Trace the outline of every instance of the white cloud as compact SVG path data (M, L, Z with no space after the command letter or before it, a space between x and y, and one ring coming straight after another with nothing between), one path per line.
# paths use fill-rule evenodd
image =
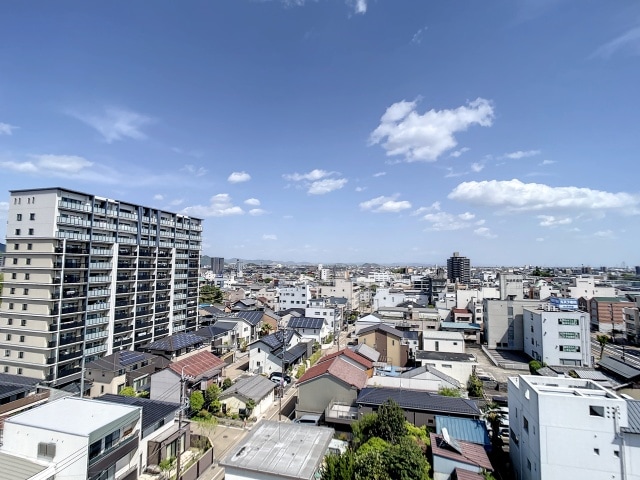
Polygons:
M367 0L347 0L347 4L349 4L354 10L356 14L365 14L367 10Z
M22 173L35 173L46 176L49 175L68 178L76 176L93 165L93 163L80 156L68 155L55 155L46 154L42 155L31 155L31 161L17 162L19 161L8 161L0 162L0 166L10 170Z
M465 130L472 125L491 126L494 115L493 107L490 101L479 98L463 106L450 110L430 110L421 115L416 112L417 101L409 102L403 101L390 105L382 116L378 127L369 136L369 145L380 144L386 151L387 156L402 156L406 162L422 161L431 162L436 161L441 154L456 147L457 143L454 134Z
M439 211L435 213L429 213L423 216L422 219L430 223L430 230L439 231L449 231L458 230L471 227L473 225L470 221L476 216L468 212L456 215L445 212Z
M207 171L204 167L199 167L189 164L183 166L180 170L186 172L190 175L197 176L195 177L200 177L206 175Z
M536 242L543 242L546 240L542 237L537 237L536 240Z
M184 203L184 199L175 199L170 202L169 205L174 207L177 206L181 205Z
M342 178L337 179L325 179L313 182L311 184L308 189L307 193L313 195L322 195L330 192L336 190L343 188L348 181L349 180Z
M411 208L411 203L407 201L396 201L397 195L390 197L380 196L370 200L360 203L359 205L362 210L371 211L375 213L396 213Z
M471 170L476 173L477 173L483 170L485 166L484 164L476 162L475 162L471 164Z
M501 158L514 159L518 159L527 158L539 155L542 152L539 150L529 150L527 151L517 151L509 153L504 154Z
M247 173L243 171L241 172L235 172L231 173L227 179L228 182L233 183L239 183L249 181L251 178L250 174Z
M246 200L243 202L247 205L254 206L260 206L261 204L260 200L259 200L255 198L250 198Z
M544 160L538 165L543 166L551 165L556 163L557 162L553 160L549 160L547 159L545 160Z
M469 213L471 212L464 212L466 213L459 214L458 217L462 220L467 221L471 220L475 218L475 214Z
M414 211L411 215L420 215L427 212L437 211L441 211L441 206L440 202L436 201L429 206L427 207L421 207Z
M540 221L539 225L545 227L552 227L560 225L566 225L572 223L572 219L568 217L564 217L562 218L549 215L538 215L537 217Z
M272 241L277 240L277 235L273 234L263 234L262 238L263 240L267 240Z
M0 212L7 212L9 209L9 203L7 202L0 202Z
M388 173L383 171L382 172L378 172L374 174L373 173L373 177L381 177L386 175Z
M423 38L423 33L429 28L425 26L425 27L420 28L413 36L410 43L415 45L419 45L421 42Z
M75 117L98 131L107 143L128 138L136 140L142 140L148 137L142 130L142 128L154 123L154 119L131 110L115 107L106 107L104 113L98 115L88 114L84 114L72 112L71 116Z
M153 200L160 201L162 201L164 198L165 197L161 194L156 194L155 196L154 194Z
M597 231L592 235L599 238L604 238L611 239L616 238L614 232L610 230L605 230L601 231Z
M636 55L640 54L640 26L636 26L617 37L597 48L593 53L590 58L600 57L598 58L608 59L616 53L625 50L629 53Z
M491 232L489 228L485 227L482 227L478 228L473 231L474 235L490 239L496 238L498 236Z
M363 187L359 186L355 188L356 193L357 192L361 192L367 189L365 188L367 187Z
M0 122L0 135L6 135L10 136L13 134L13 130L17 129L18 127L5 123Z
M257 208L253 209L250 209L248 213L252 216L258 216L263 215L267 213L266 210L265 210Z
M288 174L284 174L283 177L285 180L294 181L304 181L302 180L311 181L316 181L331 175L334 173L319 169L315 169L309 172L301 174L299 173Z
M240 206L234 206L231 198L229 194L224 193L211 196L209 205L197 205L186 207L183 211L187 214L198 217L219 217L235 215L242 215L244 212Z
M455 187L448 196L449 199L470 202L476 204L503 208L508 211L530 211L554 209L607 210L620 210L621 212L635 214L639 213L640 196L623 192L615 193L576 187L554 187L543 184L531 183L524 183L516 179L506 181L474 181L464 182Z
M454 151L448 156L452 157L457 158L459 157L466 152L470 150L470 148L466 147L462 147L461 149Z

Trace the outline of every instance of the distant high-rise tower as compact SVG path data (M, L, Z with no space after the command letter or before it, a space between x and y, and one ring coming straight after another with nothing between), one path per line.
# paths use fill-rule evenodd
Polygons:
M222 274L224 271L224 258L222 257L212 257L211 260L211 270L213 274Z
M447 277L450 281L465 284L470 284L470 260L464 256L460 256L458 252L454 252L452 257L447 260Z

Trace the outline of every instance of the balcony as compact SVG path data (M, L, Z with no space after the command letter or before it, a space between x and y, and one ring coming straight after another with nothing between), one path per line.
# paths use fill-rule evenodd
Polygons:
M100 249L94 248L90 250L91 255L94 256L112 256L113 252L111 249Z
M109 302L101 302L103 303L99 303L89 304L87 307L87 311L103 310L107 310L111 307Z
M127 326L118 326L114 327L114 334L117 334L131 331L133 330L133 326L129 326L131 325Z
M119 320L132 317L133 315L133 313L129 312L116 312L114 316L115 321L116 320Z
M89 282L90 284L101 283L110 283L111 281L111 277L109 276L92 276L90 277L89 278Z
M87 212L91 212L91 206L78 202L79 203L60 200L58 202L58 207L62 209L78 211Z
M60 323L60 330L66 330L83 327L85 322L81 321L75 321L73 322L64 322Z
M93 290L89 290L88 295L90 297L99 297L110 296L110 289L95 289Z
M135 327L136 329L140 329L149 327L153 326L153 321L144 322L140 321L136 321Z
M329 423L350 424L359 419L359 414L357 406L355 406L342 402L332 401L325 410L325 421Z
M129 281L134 280L134 277L130 275L126 274L118 274L116 277L118 282L123 281Z
M108 337L108 331L106 330L102 330L104 331L100 331L91 333L87 333L85 336L87 341L92 340Z
M113 265L109 262L92 262L89 264L89 268L93 270L111 270Z
M66 361L82 357L83 353L82 351L75 351L73 352L63 353L59 353L58 358L58 362Z
M71 337L61 337L59 342L60 346L69 345L74 343L78 343L83 341L83 337L81 336L75 336Z
M117 307L123 307L130 306L134 303L132 301L128 300L116 300L115 305Z
M92 355L103 352L107 350L107 346L106 344L102 344L94 347L92 347L85 349L86 355Z
M138 448L139 440L139 431L135 430L122 438L119 442L106 449L89 459L87 474L87 478L100 474L100 472L108 470L111 466L116 464L120 460L133 452Z
M119 248L118 252L120 256L135 256L135 252L133 249L127 248Z
M87 318L86 324L89 326L107 323L109 322L109 317L107 316L98 316L100 317Z

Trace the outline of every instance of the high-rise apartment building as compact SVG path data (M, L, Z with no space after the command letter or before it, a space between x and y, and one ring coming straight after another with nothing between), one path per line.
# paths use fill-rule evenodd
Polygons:
M211 269L212 273L217 275L219 274L223 274L224 272L224 258L222 257L212 257L211 260Z
M182 215L60 188L11 191L7 228L7 245L5 277L0 310L0 372L29 376L52 385L62 385L80 378L83 356L86 361L124 349L135 350L172 333L195 330L197 326L198 280L201 243L202 220Z
M464 256L460 256L459 252L454 252L452 257L447 260L447 277L450 281L468 285L470 282L470 260Z

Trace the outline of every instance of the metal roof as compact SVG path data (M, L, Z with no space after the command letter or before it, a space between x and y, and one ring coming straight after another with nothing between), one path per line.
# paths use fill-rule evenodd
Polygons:
M226 363L209 351L204 350L172 363L168 368L180 376L184 372L185 376L190 377L196 380L209 376L213 376L217 373L221 371Z
M629 433L640 434L640 400L627 400L628 427L623 427L622 431Z
M218 321L213 325L209 325L202 328L194 332L195 335L210 339L234 329L238 322L224 321Z
M263 475L312 480L322 464L334 431L329 428L296 424L267 421L262 421L255 426L247 438L235 446L222 461L221 465L225 467L227 475L235 469L242 471L259 472Z
M376 331L381 331L394 336L398 338L403 338L403 332L399 330L387 325L383 323L369 326L363 328L358 331L358 336L368 333Z
M308 349L307 344L303 342L300 342L292 347L285 351L284 360L288 364L294 363L301 358L307 353Z
M481 413L475 402L471 400L455 397L448 397L424 391L386 387L366 387L360 393L356 401L359 405L378 406L391 399L403 408L411 410L418 410L433 413L437 413L475 417L479 417Z
M26 480L44 471L49 467L38 464L27 459L2 452L0 452L0 465L3 465L0 469L0 480Z
M456 322L440 322L440 329L450 329L458 331L461 330L479 330L481 329L480 325L476 323Z
M236 312L237 317L242 318L252 325L254 326L259 324L263 317L263 311L240 311Z
M446 428L449 434L455 439L482 445L486 448L491 446L491 441L485 424L482 420L447 416L435 415L436 433L441 434L442 428Z
M627 381L629 381L640 377L640 370L624 362L619 358L608 356L603 356L598 363L599 367Z
M142 429L145 430L167 416L179 410L180 405L172 403L137 397L129 397L121 395L109 394L104 394L95 400L119 404L134 406L142 408Z
M250 399L257 403L258 403L273 391L276 386L274 382L261 375L252 376L240 377L232 386L227 389L220 395L220 399L222 400L235 395L238 395L246 399Z
M442 436L434 433L430 433L432 455L444 457L459 463L469 464L483 468L493 472L493 467L487 455L485 450L482 446L468 442L456 442L456 446L446 442Z
M318 329L321 329L325 322L324 318L310 317L292 317L289 321L287 326L290 328Z

